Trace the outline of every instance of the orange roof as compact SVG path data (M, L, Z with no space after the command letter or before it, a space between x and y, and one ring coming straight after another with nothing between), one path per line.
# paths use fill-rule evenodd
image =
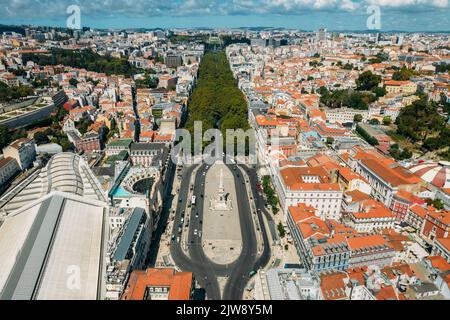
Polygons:
M439 256L430 256L425 259L428 259L431 263L433 268L439 269L441 272L445 272L450 271L450 265L443 257Z
M436 239L437 242L448 251L450 251L450 238L448 237L444 238L440 238Z
M391 280L392 280L396 279L399 273L404 274L402 275L407 275L410 277L414 276L414 272L411 268L409 264L405 263L401 264L399 264L385 267L380 271L384 274Z
M283 180L285 185L291 190L321 190L340 191L340 186L336 183L330 183L330 179L327 172L323 168L319 167L289 167L280 170L280 174ZM310 177L312 176L316 177L319 183L305 183L302 177Z
M275 127L278 125L278 121L277 120L270 117L262 116L264 115L260 115L256 117L256 121L259 126L266 126Z
M320 275L321 283L320 285L324 300L340 300L348 298L345 293L345 285L344 280L348 277L352 280L356 280L361 284L365 284L364 275L366 268L357 268L353 269L347 270L347 273L341 272L328 273L324 273Z
M326 223L318 217L314 216L314 217L307 218L307 219L297 224L301 233L303 237L303 239L307 239L315 235L319 234L325 236L330 234L330 231Z
M352 202L359 202L370 199L372 198L368 195L358 190L352 190L354 191L350 191L346 192L346 195L351 197L352 199L351 203Z
M313 207L308 206L304 203L300 203L296 206L290 206L288 209L294 222L297 223L306 220L307 218L314 217L315 215L316 209Z
M362 212L354 213L352 214L355 219L365 219L386 218L393 218L395 217L393 213L386 208L381 206L379 207L370 209L368 212Z
M421 206L418 204L414 204L409 207L409 210L414 213L418 216L422 218L425 218L428 212L433 211L435 211L436 210L432 207L425 208Z
M327 119L325 112L322 111L317 109L314 109L309 111L309 114L311 118L315 118L317 117L321 118L325 120Z
M361 162L373 172L377 175L382 179L390 184L395 187L396 186L410 184L416 184L421 182L421 179L405 169L400 167L392 168L382 162L378 159L362 159Z
M390 86L400 86L407 85L413 83L410 81L404 81L392 80L388 80L390 81L385 81L385 85Z
M359 180L366 181L362 176L357 173L353 172L350 168L346 167L339 167L338 171L340 176L346 180L348 182L359 179Z
M400 190L394 195L397 197L408 201L411 202L415 201L415 197L416 198L412 193L405 190Z
M350 249L353 250L372 247L375 246L382 246L387 245L387 243L383 236L376 234L374 235L369 235L353 237L347 238L347 242Z
M380 290L375 296L377 300L399 300L393 287L391 286L385 286L380 289Z
M307 162L309 166L313 167L320 166L326 163L331 162L335 162L333 159L326 155L321 153L319 153L307 159Z
M448 226L449 224L450 226L450 211L442 211L440 212L428 212L427 214L432 217L436 220Z
M150 268L145 271L143 270L134 270L131 274L126 289L122 296L122 300L144 300L146 293L148 287L168 287L168 300L189 300L191 295L193 276L192 272L177 272L173 269L168 268L164 269L156 269Z

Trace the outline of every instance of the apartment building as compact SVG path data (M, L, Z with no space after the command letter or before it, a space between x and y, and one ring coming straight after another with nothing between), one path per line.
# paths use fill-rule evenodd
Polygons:
M0 186L4 186L7 182L19 172L20 172L20 168L17 162L14 158L10 157L0 159Z
M399 93L408 94L412 94L416 92L417 90L417 86L418 85L413 82L409 81L403 81L391 80L385 82L386 90L388 94L401 94Z
M317 215L324 220L329 219L339 220L341 216L341 206L343 193L338 183L332 183L328 174L322 167L288 167L280 170L275 184L280 198L280 203L286 218L289 207L302 203L314 207L317 211Z
M192 272L178 272L174 269L167 268L163 269L150 268L146 270L136 270L132 272L124 293L121 299L124 300L190 300L192 297L194 286L194 280Z
M352 268L375 265L381 267L390 266L395 255L395 251L381 235L365 235L361 236L356 236L347 238L348 246L351 252L350 255L350 260L349 267Z
M5 158L11 157L16 160L21 170L24 170L32 167L33 163L36 158L36 146L34 140L26 138L22 138L13 142L9 145L3 148L3 154Z
M376 199L384 203L388 207L390 207L393 196L397 193L398 190L403 190L417 194L425 183L418 177L409 171L401 167L396 163L388 164L384 160L373 158L367 158L357 161L356 172L360 174L368 181L372 188L372 196Z

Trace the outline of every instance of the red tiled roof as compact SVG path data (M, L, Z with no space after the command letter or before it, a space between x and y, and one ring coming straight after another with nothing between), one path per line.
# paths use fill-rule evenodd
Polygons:
M164 269L154 269L150 268L145 271L143 270L135 270L131 273L130 278L125 291L122 296L122 300L143 300L146 292L147 287L151 286L158 287L168 287L169 291L168 300L189 300L191 293L193 276L192 272L177 272L173 269L168 268Z

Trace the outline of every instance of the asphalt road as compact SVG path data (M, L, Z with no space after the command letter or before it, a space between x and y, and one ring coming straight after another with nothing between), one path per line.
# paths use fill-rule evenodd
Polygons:
M181 243L173 242L171 246L171 255L177 265L180 269L193 272L195 278L205 290L208 299L217 300L240 300L250 277L250 273L266 265L270 259L270 247L266 230L263 220L262 212L266 213L271 218L269 213L265 211L264 200L256 189L256 170L241 166L248 174L252 187L252 195L247 194L244 177L235 165L227 165L233 174L236 191L242 239L242 251L238 259L233 264L222 265L212 262L204 253L198 231L202 229L204 198L204 193L206 173L209 168L206 164L201 164L196 174L193 192L197 199L196 206L193 206L189 222L189 232L188 239L189 257L185 255L181 248ZM187 210L188 203L192 200L188 197L192 172L198 166L190 166L184 173L179 192L179 201L177 205L175 221L172 234L178 237L178 229L181 224L181 214ZM264 244L263 253L258 257L258 251L256 233L252 219L253 214L257 215L261 228ZM224 289L223 296L221 296L217 277L229 277ZM253 213L250 206L250 196L254 197L255 205L260 209ZM198 232L195 236L195 228ZM186 232L183 225L183 232Z
M250 272L253 271L254 265L257 258L257 240L253 222L252 213L250 205L250 200L247 193L244 177L236 165L228 165L232 172L234 177L238 206L243 245L241 254L235 264L232 268L229 279L225 286L223 296L223 300L241 300L243 293L248 281Z

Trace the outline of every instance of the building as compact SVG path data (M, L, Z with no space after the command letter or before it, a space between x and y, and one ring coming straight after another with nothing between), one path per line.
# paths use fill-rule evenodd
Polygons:
M168 148L165 143L132 143L130 146L130 159L131 163L135 166L163 166L167 158Z
M347 239L348 246L351 251L350 264L350 268L375 265L380 267L389 266L392 264L392 260L395 254L394 250L381 235L367 235L359 236L349 237Z
M103 299L105 290L105 251L108 232L108 207L106 199L96 178L85 161L75 154L63 153L53 156L45 168L27 178L1 198L1 210L5 218L0 227L0 257L2 264L0 271L0 299L11 299L28 300L32 299L81 300Z
M317 215L323 219L330 219L339 220L340 216L343 193L338 183L331 183L328 173L321 167L288 167L280 170L275 183L280 199L280 203L286 215L289 207L302 203L314 207L317 211Z
M165 58L165 63L168 68L175 68L179 67L183 65L183 60L181 55L173 54L167 54Z
M26 138L22 138L13 142L9 145L3 148L3 154L5 158L10 157L16 160L21 170L27 169L33 166L33 162L35 161L36 157L36 146L34 140Z
M409 208L404 221L409 225L415 229L418 234L422 233L423 228L425 224L425 220L427 213L429 210L433 210L434 212L433 208L429 207L430 208L425 208L417 204L412 204Z
M0 186L5 186L19 171L20 173L20 168L17 162L14 158L10 157L8 157L0 160Z
M450 225L450 211L439 211L441 212L433 211L428 211L425 217L425 223L422 231L422 235L425 240L433 245L436 238L445 238L449 237Z
M438 255L442 257L449 263L450 263L450 237L447 237L443 238L438 238L435 240L432 252L433 255Z
M133 141L132 139L118 139L107 144L105 148L105 154L107 157L119 155L122 151L124 151L128 152L130 146Z
M371 199L362 202L358 211L359 212L350 212L348 215L346 224L353 228L358 232L361 233L365 232L369 233L378 230L385 229L389 229L393 228L396 220L394 214L381 203Z
M412 94L416 92L417 90L417 86L418 85L413 82L409 81L403 81L392 80L388 81L385 81L385 85L387 93L390 94L400 94L398 93L407 94Z
M339 167L338 169L334 170L337 181L343 190L344 192L349 191L358 190L366 194L371 194L372 189L368 182L360 175L354 172L348 167Z
M101 149L101 142L99 133L98 133L94 131L89 131L77 139L75 139L74 143L75 147L78 152L91 153L102 150Z
M345 107L341 107L343 108L327 109L325 110L326 118L330 123L341 123L339 124L348 123L353 123L356 115L361 115L362 117L362 121L366 122L369 118L369 112L366 110L361 110L353 109Z
M36 152L38 155L43 154L47 154L52 155L57 154L63 152L62 146L55 143L49 143L47 144L42 144L38 146L36 146Z
M408 211L411 205L416 204L422 205L425 204L425 201L415 196L411 193L403 190L399 190L393 197L391 202L390 209L396 216L396 220L400 222L405 221Z
M328 224L315 215L316 209L301 203L296 206L289 207L288 212L287 224L295 243L296 248L302 263L305 268L318 272L326 270L344 270L348 268L350 253L346 242L345 237L334 235L329 224Z
M449 277L450 269L450 263L441 256L430 256L423 259L423 264L428 272L430 272L430 277L433 282L440 291L440 292L447 300L450 299L450 275Z
M321 296L320 291L320 280L318 275L305 269L283 269L270 269L267 271L260 270L256 275L254 289L255 289L254 298L256 300L320 300Z
M321 28L317 31L316 35L316 39L319 43L320 42L326 41L327 37L327 29L325 28Z
M106 283L106 299L116 300L120 299L129 275L133 270L144 268L151 240L152 228L151 216L148 215L143 208L114 208L115 213L110 215L110 225L112 233L110 239L107 256Z
M393 196L397 193L398 190L404 190L412 193L416 193L420 192L424 182L418 177L406 169L405 169L394 163L389 165L380 159L368 158L357 161L356 172L360 174L368 181L372 188L372 196L376 199L382 202L385 206L390 207Z
M160 87L168 89L175 88L177 83L178 79L177 77L173 77L168 75L163 75L159 78L159 82L158 87Z
M173 269L154 269L150 268L146 270L136 270L132 272L124 293L122 296L122 300L191 300L194 287L194 281L192 272L178 272Z

